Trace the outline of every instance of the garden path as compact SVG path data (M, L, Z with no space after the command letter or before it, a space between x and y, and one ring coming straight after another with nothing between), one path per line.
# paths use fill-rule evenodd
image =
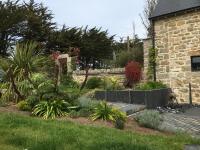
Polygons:
M164 116L163 118L164 120L160 128L160 129L168 131L172 131L177 132L177 131L184 132L192 134L197 137L200 137L200 108L192 108L183 113L178 114L170 113L164 113L163 116Z

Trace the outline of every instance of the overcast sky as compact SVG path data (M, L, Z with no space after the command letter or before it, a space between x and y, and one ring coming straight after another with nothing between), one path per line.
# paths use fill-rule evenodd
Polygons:
M142 13L144 5L144 0L34 0L38 2L43 2L53 12L55 19L59 26L66 23L66 26L72 27L76 26L79 27L88 25L91 27L95 26L100 27L104 29L108 29L110 35L116 35L117 37L122 36L124 37L128 35L133 36L133 29L132 25L135 21L136 32L141 38L145 38L145 30L141 22L140 16L138 15Z

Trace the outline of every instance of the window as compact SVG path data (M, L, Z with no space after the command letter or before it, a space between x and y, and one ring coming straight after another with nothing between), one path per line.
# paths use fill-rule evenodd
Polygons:
M200 56L192 56L191 59L191 63L192 71L200 71Z

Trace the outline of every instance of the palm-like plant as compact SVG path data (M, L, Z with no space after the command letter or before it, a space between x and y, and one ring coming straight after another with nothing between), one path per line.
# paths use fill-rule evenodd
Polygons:
M94 113L92 115L92 120L94 121L100 119L104 120L105 121L115 121L114 114L113 116L113 111L112 107L108 105L104 100L103 102L99 103L94 110Z
M42 117L45 119L55 119L57 117L61 117L67 115L68 107L69 107L69 103L68 103L63 100L55 100L53 101L42 101L38 104L35 107L32 113L37 116Z
M14 53L12 58L12 62L14 65L14 72L18 74L18 78L26 79L30 81L30 77L31 73L36 71L45 64L44 63L45 58L41 56L41 50L39 50L38 45L36 42L26 42L28 43L21 44L17 44L16 48L16 52Z
M95 107L94 112L91 117L92 117L93 122L94 121L98 119L101 119L105 121L109 121L116 122L117 120L121 120L121 121L125 122L126 118L126 113L125 113L120 110L109 105L107 102L103 101L104 102L101 102Z
M26 42L28 43L17 44L16 47L16 51L12 54L10 58L7 59L3 58L0 59L0 68L6 73L5 75L7 80L12 86L13 91L18 95L18 98L23 99L25 99L24 98L23 94L21 94L17 87L16 82L17 81L24 80L24 79L28 80L32 85L33 83L30 78L32 72L36 71L39 68L44 64L45 60L45 58L40 55L42 51L38 50L38 46L37 43L33 42Z

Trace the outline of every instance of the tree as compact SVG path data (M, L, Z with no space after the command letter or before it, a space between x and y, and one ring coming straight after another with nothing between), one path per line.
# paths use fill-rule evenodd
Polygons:
M53 21L52 23L53 15L49 9L47 8L49 7L44 7L42 3L37 3L33 0L29 0L31 1L29 3L25 3L25 1L23 5L25 10L25 18L24 27L20 33L20 37L21 36L23 41L35 41L41 44L43 44L47 43L48 38L50 34L55 28L55 24Z
M153 37L153 27L152 23L149 19L152 15L154 11L157 4L157 1L159 0L146 0L146 4L144 8L144 10L142 15L140 15L142 22L147 31L148 38L149 37Z
M117 55L116 59L115 64L117 67L125 67L129 61L135 61L141 64L142 67L143 65L143 42L136 36L134 40L131 40L129 41L130 45L130 51L127 52L127 41L123 42L121 42L115 43L115 44L114 48L117 54L115 55Z
M112 59L113 51L113 46L112 48L113 42L113 40L114 36L108 36L108 32L106 31L101 31L101 28L99 28L99 29L95 27L89 30L87 26L82 32L80 51L80 58L81 64L80 64L83 69L89 67L89 65L95 68L97 63L102 60L105 59Z
M5 2L0 2L0 21L1 19L0 26L0 55L3 56L8 56L13 49L13 45L15 45L18 41L22 42L23 41L27 41L31 40L36 41L45 48L48 38L50 34L53 30L55 28L55 24L56 23L52 22L53 16L51 12L49 11L47 7L44 7L42 3L36 3L32 0L28 3L23 3L19 4L19 1L12 1L8 0Z
M50 53L50 49L52 51L60 51L61 53L65 53L69 52L71 46L72 47L81 47L81 42L82 30L79 28L73 27L75 28L67 28L66 29L65 24L61 30L53 31L50 35L47 44L46 49L46 53Z
M1 0L0 5L0 44L0 55L4 57L9 55L9 50L12 50L12 46L14 45L16 41L20 31L23 23L25 19L22 6L18 4L18 1L10 1L2 2Z
M106 59L112 59L113 49L112 44L113 46L113 40L114 36L108 36L108 32L106 31L101 31L101 28L99 28L99 29L95 27L89 30L87 26L82 32L83 32L81 38L80 57L79 56L80 61L80 65L82 69L85 69L86 73L85 79L81 87L81 89L83 89L87 81L89 68L93 67L94 69L96 66L98 62L99 64L101 60Z

